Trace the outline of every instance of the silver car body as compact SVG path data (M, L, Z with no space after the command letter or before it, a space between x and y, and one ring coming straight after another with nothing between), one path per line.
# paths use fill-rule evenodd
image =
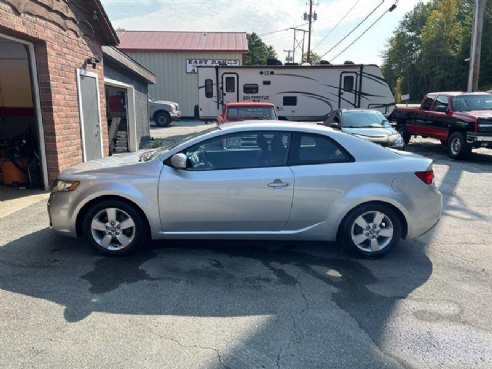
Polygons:
M347 213L360 204L377 201L392 205L405 219L406 231L401 235L405 238L413 238L429 230L440 218L443 198L434 184L426 185L413 172L431 169L432 160L406 152L396 152L330 128L307 123L291 123L275 121L252 122L228 124L182 143L152 160L139 162L139 153L110 157L79 164L61 173L59 180L81 181L76 191L52 193L49 202L51 227L56 231L71 236L80 236L79 221L85 205L108 196L123 198L135 204L147 218L152 239L179 238L253 238L268 239L335 240L339 226ZM225 170L190 171L171 167L166 160L196 143L222 135L247 131L277 131L309 133L328 136L345 148L354 158L354 162Z
M172 120L179 120L181 117L181 113L180 108L178 103L170 101L149 99L149 116L152 121L156 112L163 111L168 112Z
M399 149L403 149L405 145L402 137L390 124L382 114L378 110L360 109L337 109L330 114L325 121L324 124L340 130L346 133L371 141L380 145ZM343 116L352 115L357 117L357 115L373 116L377 119L385 119L386 127L359 127L348 127ZM333 122L336 124L332 126Z

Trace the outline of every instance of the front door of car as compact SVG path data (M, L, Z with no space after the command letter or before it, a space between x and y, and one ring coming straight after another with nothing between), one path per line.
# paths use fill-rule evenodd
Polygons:
M290 168L286 165L290 138L290 134L278 132L250 132L217 137L187 148L184 152L188 158L187 170L180 170L167 166L163 169L159 186L159 203L163 233L203 233L207 234L261 232L273 232L281 230L288 220L290 214L294 189L293 173Z

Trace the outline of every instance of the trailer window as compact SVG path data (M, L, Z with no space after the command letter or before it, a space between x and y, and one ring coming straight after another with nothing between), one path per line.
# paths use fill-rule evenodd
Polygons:
M235 78L233 77L226 77L226 92L235 92Z
M245 84L243 87L243 92L246 94L257 94L259 89L258 84Z
M286 106L296 106L297 104L297 96L284 96L283 99L283 105Z
M354 90L354 76L345 76L344 79L343 87L344 91L346 91L350 92Z
M211 79L206 79L205 82L205 94L206 98L212 98L213 96L213 80Z

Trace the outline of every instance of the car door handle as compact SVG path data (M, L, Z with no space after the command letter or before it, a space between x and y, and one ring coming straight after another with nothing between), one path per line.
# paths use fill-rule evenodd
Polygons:
M283 180L277 179L267 185L272 188L278 188L287 187L290 185L286 182L281 181Z

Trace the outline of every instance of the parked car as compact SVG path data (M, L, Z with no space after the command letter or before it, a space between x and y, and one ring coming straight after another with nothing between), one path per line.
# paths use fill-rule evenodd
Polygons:
M417 135L439 139L447 148L449 157L453 159L465 159L471 152L473 148L487 148L492 149L492 94L484 92L438 92L426 94L419 107L396 107L389 118L397 123L397 128L407 144L410 140L412 135Z
M178 103L170 101L158 100L154 100L149 98L149 115L151 120L159 127L165 127L169 126L172 121L180 120L181 116L181 112Z
M248 120L277 120L277 116L274 105L272 103L260 102L231 102L224 104L223 112L217 118L217 122L220 124Z
M339 241L358 256L379 257L393 249L401 238L410 239L430 230L440 217L443 199L433 181L432 160L404 151L390 151L364 140L323 126L277 121L248 122L216 126L204 132L176 140L158 149L81 163L61 173L53 187L48 204L51 229L69 236L84 236L95 250L106 255L124 254L141 246L149 235L152 239L274 239ZM222 140L235 137L246 144L234 148L223 147Z
M387 118L381 112L374 110L366 110L354 109L350 110L342 109L338 109L329 114L324 123L326 125L344 132L379 144L385 146L400 149L404 149L405 145L404 141L400 134L393 128Z

